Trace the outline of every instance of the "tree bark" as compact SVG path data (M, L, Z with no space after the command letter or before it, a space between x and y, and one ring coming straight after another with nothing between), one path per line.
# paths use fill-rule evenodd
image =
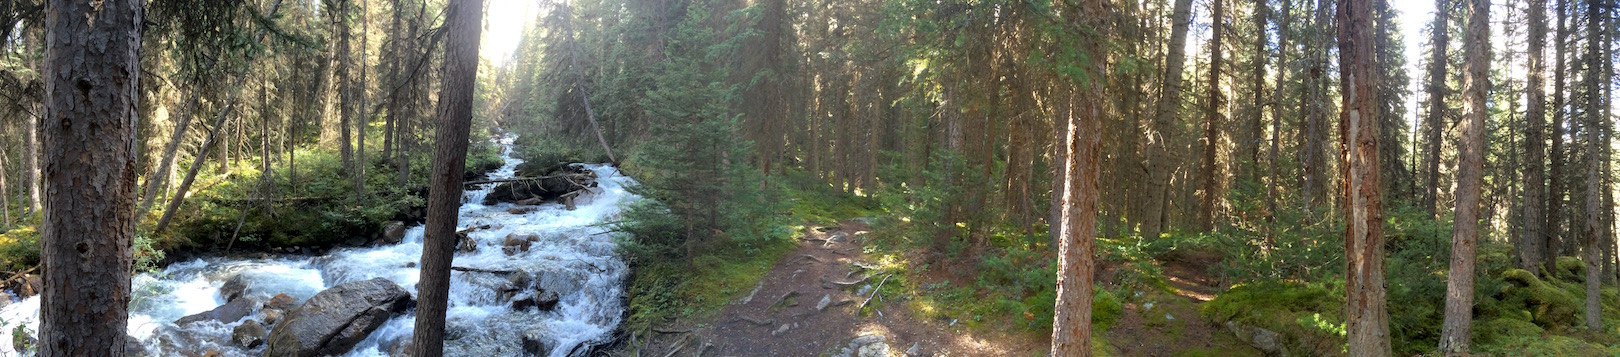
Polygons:
M1346 236L1347 331L1349 356L1388 356L1392 353L1385 296L1383 260L1384 250L1382 227L1381 187L1379 183L1378 114L1375 92L1380 82L1378 65L1374 54L1372 0L1347 0L1339 3L1337 13L1340 69L1345 72L1341 85L1343 96L1343 110L1340 114L1341 149L1343 160L1345 219L1347 223Z
M585 84L586 80L583 67L579 64L577 51L571 25L572 13L566 13L562 15L569 53L570 63L575 72L579 93L589 121L599 143L612 163L617 164L618 162L604 136L596 118L594 109L592 108ZM564 11L572 10L567 1L564 0Z
M1094 267L1093 248L1096 231L1096 216L1099 199L1098 174L1101 146L1104 89L1106 67L1104 45L1105 39L1098 35L1081 37L1078 48L1085 58L1097 59L1081 65L1090 83L1076 83L1068 99L1070 105L1065 126L1059 132L1057 141L1066 143L1061 160L1068 162L1058 180L1062 182L1060 227L1058 236L1059 244L1057 294L1051 352L1051 356L1089 356L1091 352L1091 314ZM1105 0L1086 0L1079 3L1077 25L1100 34L1110 33L1103 28L1108 18Z
M1289 41L1290 24L1292 17L1293 0L1283 0L1282 9L1277 28L1279 34L1277 56L1278 70L1273 101L1270 146L1268 154L1268 176L1270 181L1266 183L1267 191L1267 217L1268 223L1275 224L1278 210L1276 203L1278 194L1277 189L1281 182L1281 177L1277 174L1278 159L1279 155L1284 102L1287 97L1285 90L1289 64L1287 57L1290 47ZM1266 250L1275 247L1275 227L1268 227L1268 232L1266 238Z
M1545 77L1544 42L1546 35L1546 0L1529 0L1529 22L1526 94L1527 108L1525 133L1525 182L1523 202L1523 227L1519 247L1519 267L1537 274L1543 258L1546 241L1542 227L1546 220L1543 214L1545 183L1545 152L1543 135L1545 123L1545 110L1546 106L1544 86Z
M446 26L448 36L445 45L445 63L438 108L438 119L429 193L419 288L419 300L413 338L414 346L413 357L442 357L451 263L457 238L455 231L458 207L461 199L463 173L468 142L477 69L482 0L454 0L449 4Z
M1464 38L1465 63L1464 80L1464 117L1460 128L1456 202L1453 223L1452 247L1444 322L1438 350L1449 355L1465 354L1469 351L1472 325L1475 271L1476 244L1478 233L1481 187L1483 181L1485 140L1484 129L1488 115L1487 96L1489 89L1489 31L1490 0L1467 0L1468 23Z
M1176 0L1173 9L1170 41L1166 59L1166 66L1160 99L1156 105L1156 112L1148 138L1150 155L1147 164L1147 182L1144 186L1143 215L1140 230L1142 236L1150 239L1159 237L1165 227L1164 211L1168 201L1167 188L1170 176L1177 165L1178 159L1169 141L1176 138L1176 120L1182 105L1181 91L1184 66L1186 59L1185 49L1190 23L1191 0Z
M1264 117L1266 101L1264 94L1266 90L1266 67L1268 62L1267 49L1269 43L1268 20L1270 9L1269 0L1256 0L1253 11L1256 34L1252 57L1253 67L1251 71L1251 118L1243 138L1237 140L1239 144L1241 157L1247 161L1241 174L1244 178L1258 182L1259 178L1258 165L1260 161L1259 146L1264 137Z
M1564 124L1567 111L1565 107L1566 97L1565 90L1567 65L1565 61L1566 45L1568 36L1567 19L1567 0L1558 0L1555 10L1558 20L1554 46L1555 58L1552 123L1550 127L1549 172L1549 185L1546 199L1547 211L1544 228L1547 232L1541 271L1548 274L1556 269L1556 261L1561 251L1560 240L1563 235L1562 218L1566 174L1564 170L1565 155L1564 150Z
M1215 213L1219 199L1219 181L1220 172L1217 161L1220 144L1220 129L1223 119L1220 110L1224 100L1220 86L1220 80L1222 68L1222 52L1224 28L1224 0L1213 0L1212 22L1211 59L1209 75L1208 101L1205 114L1206 124L1202 162L1202 188L1201 207L1198 213L1199 224L1201 231L1208 232L1214 229Z
M1600 84L1597 79L1601 70L1598 32L1600 27L1600 5L1597 0L1587 0L1587 31L1588 47L1585 60L1586 64L1585 81L1587 98L1584 114L1587 152L1585 206L1585 230L1586 246L1582 248L1586 255L1583 261L1586 273L1585 282L1586 291L1585 312L1585 323L1590 330L1598 330L1602 328L1600 296L1601 268L1601 253L1605 248L1599 245L1603 241L1602 216L1599 210L1602 185L1600 181L1599 164L1594 160L1600 156L1600 135L1601 119L1596 115L1601 112Z
M1424 152L1426 172L1423 200L1423 206L1432 217L1437 217L1439 213L1437 204L1439 191L1440 157L1444 124L1444 114L1449 110L1444 101L1448 89L1446 84L1447 48L1449 44L1448 20L1450 4L1450 0L1436 0L1436 13L1431 32L1432 40L1432 53L1429 71L1428 94L1427 132Z
M132 250L135 228L133 216L136 176L136 128L140 86L140 50L144 0L105 0L99 3L56 0L48 2L46 26L48 30L45 70L45 114L40 128L43 136L44 176L47 181L41 233L44 290L41 299L40 356L124 356L131 288Z

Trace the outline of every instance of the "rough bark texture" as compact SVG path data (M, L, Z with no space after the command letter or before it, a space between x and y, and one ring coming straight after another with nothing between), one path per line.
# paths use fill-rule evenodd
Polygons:
M1481 186L1483 182L1485 138L1484 129L1488 114L1487 102L1489 62L1489 0L1467 0L1468 21L1464 39L1465 62L1464 83L1464 119L1460 125L1458 177L1453 224L1452 247L1444 322L1438 350L1451 356L1469 351L1472 323L1475 271L1476 242L1478 238Z
M1519 268L1538 273L1544 254L1546 239L1542 229L1546 219L1543 214L1546 203L1543 198L1545 190L1545 153L1543 133L1545 124L1546 108L1544 87L1545 77L1545 64L1543 60L1544 42L1546 35L1546 0L1529 0L1529 26L1526 99L1528 106L1526 114L1525 139L1525 183L1523 201L1523 229L1519 245Z
M1190 18L1191 0L1175 0L1172 16L1171 35L1167 54L1164 80L1149 138L1150 158L1147 163L1147 182L1144 186L1145 198L1143 205L1140 231L1143 237L1156 238L1162 233L1168 197L1167 188L1170 176L1178 161L1172 147L1168 141L1175 138L1176 125L1175 121L1181 108L1182 75L1186 58L1185 50Z
M41 126L45 189L42 227L42 258L44 287L41 301L40 356L123 356L130 298L136 171L136 128L139 92L141 27L145 0L106 0L99 2L55 0L48 3L44 112Z
M1558 0L1556 9L1558 21L1555 39L1555 56L1553 113L1550 127L1549 169L1550 173L1547 200L1547 211L1545 229L1547 230L1542 272L1554 272L1557 257L1561 249L1560 240L1563 232L1561 222L1564 194L1564 145L1565 93L1566 80L1565 45L1568 35L1566 10L1567 0Z
M1446 82L1447 50L1449 39L1447 28L1449 5L1449 0L1436 0L1436 13L1432 28L1432 56L1430 62L1428 88L1428 106L1424 160L1426 171L1423 199L1423 206L1432 217L1439 214L1437 206L1439 189L1440 163L1440 154L1442 143L1442 133L1444 126L1444 115L1448 109L1444 101L1447 88Z
M1379 82L1378 67L1374 57L1372 0L1347 0L1338 4L1337 15L1340 64L1345 80L1341 83L1343 101L1339 127L1341 134L1344 183L1344 212L1347 225L1346 238L1347 330L1349 356L1388 356L1392 353L1385 296L1383 260L1382 210L1379 177L1378 123L1375 91Z
M418 286L419 302L415 323L413 357L442 357L451 264L456 241L457 210L461 200L463 171L468 143L478 59L482 0L454 0L449 5L446 22L447 34L444 71L437 113L438 119L428 201L420 281Z
M1604 249L1599 245L1602 240L1602 216L1599 209L1602 186L1599 174L1599 165L1591 160L1600 154L1600 120L1596 114L1600 112L1600 85L1597 80L1599 67L1599 36L1593 35L1599 31L1600 5L1596 0L1588 0L1587 30L1589 45L1586 60L1585 84L1586 88L1585 124L1583 130L1585 134L1588 163L1585 171L1586 175L1584 234L1587 244L1583 247L1584 255L1586 297L1585 304L1585 321L1588 328L1594 330L1602 329L1599 289L1601 280L1601 253Z
M1091 319L1094 243L1096 231L1096 217L1099 199L1098 172L1101 153L1103 80L1081 83L1071 95L1067 123L1058 133L1060 142L1065 142L1063 160L1067 161L1061 177L1055 178L1062 183L1062 209L1059 225L1059 253L1056 303L1051 356L1089 356L1091 351ZM1078 8L1080 26L1106 33L1102 28L1108 16L1104 0L1085 0ZM1079 50L1089 58L1102 59L1104 39L1092 35L1079 41ZM1107 73L1105 63L1099 60L1084 64L1086 71L1095 74Z
M1211 52L1211 60L1209 75L1208 101L1205 114L1206 124L1202 162L1202 188L1201 207L1198 213L1200 229L1206 232L1213 229L1219 193L1220 172L1217 161L1220 144L1220 128L1223 119L1220 110L1224 101L1220 87L1220 80L1222 68L1222 51L1224 28L1224 0L1214 0L1212 16L1216 24L1212 29Z
M1268 155L1268 175L1270 182L1267 183L1267 218L1269 223L1275 223L1278 209L1276 203L1278 194L1277 189L1281 182L1277 170L1280 147L1283 112L1283 103L1286 97L1285 87L1287 83L1288 63L1287 55L1290 49L1289 38L1289 29L1292 16L1292 0L1283 0L1281 15L1277 26L1279 35L1277 52L1279 69L1273 98L1275 102L1272 108L1273 114L1271 126L1272 130ZM1266 249L1274 247L1275 234L1268 232L1266 238Z

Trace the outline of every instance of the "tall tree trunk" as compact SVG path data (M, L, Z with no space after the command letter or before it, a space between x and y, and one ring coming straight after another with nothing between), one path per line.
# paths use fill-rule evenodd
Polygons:
M0 221L0 229L10 229L12 220L8 195L10 191L6 179L5 161L8 159L4 149L5 143L0 141L0 215L3 215L3 221Z
M136 131L140 84L140 50L144 0L105 0L101 2L54 0L47 7L46 27L49 31L45 64L45 108L43 122L44 179L48 180L41 228L43 279L46 283L41 297L40 356L124 356L131 288L132 246L135 230Z
M450 269L457 237L455 231L462 190L462 180L472 115L473 95L476 81L482 0L454 0L449 4L445 27L447 31L444 72L437 113L438 117L425 228L417 313L413 335L414 347L412 355L420 357L442 357L449 288Z
M1264 137L1264 117L1266 101L1264 94L1266 90L1266 68L1269 58L1266 47L1269 45L1268 18L1270 10L1269 0L1255 0L1253 12L1256 34L1253 52L1250 86L1251 94L1251 117L1243 137L1236 140L1240 148L1240 160L1244 160L1242 174L1244 179L1256 181L1260 179L1258 167L1260 160L1259 146Z
M1186 59L1185 49L1190 21L1191 0L1175 0L1172 16L1171 34L1160 98L1156 106L1156 111L1149 137L1149 151L1147 183L1143 186L1145 193L1142 224L1140 231L1143 237L1158 238L1164 228L1164 211L1168 201L1167 188L1170 177L1179 162L1173 146L1169 142L1177 137L1176 121L1182 105L1182 76Z
M1445 114L1448 110L1444 100L1448 90L1446 82L1447 50L1449 42L1448 20L1451 0L1436 0L1436 10L1434 22L1431 28L1432 50L1427 91L1429 97L1426 129L1427 138L1424 152L1426 171L1423 201L1423 205L1431 217L1437 217L1439 213L1437 204L1439 191L1440 159Z
M214 124L202 146L194 156L195 160L176 189L162 215L153 230L155 232L163 231L168 225L186 197L190 186L203 166L205 166L209 152L219 142L226 139L219 137L227 123L231 109L235 104L239 96L239 89L244 82L239 77L234 85L229 88L236 88L228 96L226 101L215 118Z
M336 64L334 76L338 90L339 120L338 124L340 157L344 174L351 178L358 177L358 170L353 158L352 123L357 120L355 116L356 112L354 81L350 72L353 66L350 21L351 0L335 0L335 6L330 10L334 23L334 35L336 39Z
M1220 110L1224 100L1220 86L1220 80L1222 68L1222 52L1224 28L1224 0L1214 0L1212 16L1213 27L1211 45L1211 59L1209 75L1208 101L1205 114L1206 124L1202 162L1202 204L1198 214L1200 229L1205 232L1213 230L1219 195L1219 181L1216 176L1221 176L1217 161L1220 144L1220 129L1223 119Z
M25 123L25 153L22 166L26 183L28 212L41 212L41 173L39 168L41 157L40 148L42 144L39 139L40 125L38 115L27 115ZM40 113L36 109L34 113Z
M141 200L136 212L136 217L144 217L156 201L157 194L161 187L167 182L169 173L176 158L179 148L184 140L187 131L196 111L201 98L202 91L196 89L202 86L201 80L195 80L185 108L181 113L179 118L174 127L170 140L166 146L157 168L153 170L147 179Z
M1347 226L1346 239L1347 328L1349 356L1390 356L1391 346L1384 286L1382 216L1379 176L1378 123L1375 92L1380 82L1378 65L1374 53L1372 0L1347 0L1339 3L1337 14L1340 64L1345 80L1341 83L1343 102L1340 116L1341 148L1343 160L1345 218Z
M1586 245L1583 249L1585 256L1583 260L1586 274L1585 281L1586 292L1585 321L1588 328L1592 330L1602 329L1600 294L1601 270L1601 253L1605 248L1599 245L1603 241L1602 216L1599 210L1602 186L1599 171L1599 164L1595 161L1600 155L1600 129L1602 119L1596 115L1601 112L1600 84L1598 80L1602 66L1598 47L1601 41L1598 33L1602 14L1598 0L1587 0L1587 33L1588 44L1584 74L1587 99L1584 113L1585 121L1583 130L1586 137L1587 152L1585 206L1585 231Z
M1289 70L1289 64L1287 56L1291 48L1289 43L1290 25L1293 13L1292 8L1293 4L1292 0L1283 0L1280 17L1277 27L1279 34L1277 56L1278 69L1276 84L1274 89L1272 115L1270 146L1268 154L1268 158L1267 207L1268 212L1267 217L1268 223L1275 224L1278 210L1276 203L1278 194L1276 189L1281 183L1281 177L1277 174L1278 159L1280 147L1284 102L1287 97L1285 89ZM1275 233L1270 231L1277 227L1268 227L1268 233L1266 237L1266 249L1275 247Z
M1484 129L1488 115L1487 96L1489 89L1489 42L1490 0L1467 0L1468 23L1464 38L1465 63L1464 82L1464 119L1461 124L1459 142L1459 161L1453 225L1452 246L1444 322L1438 350L1451 356L1469 352L1472 325L1476 247L1478 233L1481 187L1483 181L1485 140Z
M359 68L360 72L359 87L355 92L358 97L357 114L355 118L355 127L357 136L356 151L356 160L353 173L353 178L356 202L363 206L365 202L365 187L366 169L368 165L365 153L366 149L365 140L370 121L369 96L368 69L370 64L367 52L369 48L369 21L365 18L369 17L369 1L361 0L361 17L362 26Z
M1530 0L1527 68L1526 99L1528 106L1526 114L1525 141L1525 183L1523 201L1523 227L1519 247L1519 267L1535 273L1541 265L1546 244L1542 227L1546 220L1543 214L1545 183L1545 152L1543 135L1545 123L1545 110L1546 106L1544 84L1545 79L1544 42L1546 35L1546 0Z
M1568 112L1566 108L1566 73L1567 65L1565 61L1566 45L1568 36L1567 19L1567 0L1558 0L1556 7L1557 26L1555 38L1554 91L1552 123L1550 127L1549 172L1549 185L1546 199L1547 211L1544 229L1547 230L1541 271L1549 274L1556 270L1556 262L1561 250L1560 241L1565 232L1562 228L1562 212L1565 193L1564 148L1564 120Z
M1101 149L1104 85L1103 75L1106 71L1104 48L1105 39L1098 35L1084 37L1079 42L1078 50L1087 58L1096 59L1082 66L1090 83L1078 83L1067 100L1070 104L1066 122L1058 133L1060 142L1065 142L1064 153L1059 159L1068 162L1059 181L1063 182L1060 194L1062 211L1059 222L1059 253L1056 303L1051 356L1089 356L1091 352L1091 317L1093 272L1094 268L1093 248L1096 231L1096 216L1099 198L1098 173ZM1079 3L1077 25L1100 34L1109 32L1103 29L1109 15L1103 0L1084 0Z
M1303 186L1303 207L1314 216L1314 211L1327 197L1327 138L1328 92L1329 81L1326 76L1328 67L1327 56L1332 40L1326 29L1318 29L1314 43L1314 47L1310 51L1314 54L1306 82L1311 97L1309 112L1306 118L1306 134L1303 138L1305 179ZM1332 26L1327 10L1333 3L1327 0L1318 0L1316 7L1316 17L1312 26L1319 28ZM1373 44L1368 43L1370 52Z

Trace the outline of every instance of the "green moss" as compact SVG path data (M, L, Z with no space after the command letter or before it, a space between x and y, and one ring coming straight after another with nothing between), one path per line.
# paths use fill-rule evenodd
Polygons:
M1101 333L1109 330L1123 313L1123 304L1114 294L1105 289L1098 288L1094 290L1094 295L1092 307L1092 319L1094 332Z
M26 269L39 263L40 259L40 245L39 234L31 226L10 229L4 233L0 233L0 269L14 271Z
M1306 284L1286 282L1263 282L1259 283L1237 285L1200 307L1200 313L1219 324L1230 322L1268 329L1282 334L1285 346L1292 351L1305 355L1320 355L1333 353L1344 347L1343 296L1329 289L1323 284Z
M1520 269L1507 269L1499 276L1510 284L1503 284L1498 298L1507 309L1506 317L1524 317L1518 311L1528 312L1530 316L1529 320L1544 328L1565 328L1577 322L1577 317L1582 308L1581 301L1567 291L1540 279L1528 271Z
M1489 345L1499 343L1509 343L1520 338L1529 337L1540 337L1545 332L1541 327L1528 321L1509 317L1502 317L1480 323L1473 328L1473 341L1479 345Z
M1585 274L1585 269L1584 264L1578 257L1564 256L1559 256L1556 260L1554 275L1559 279L1572 280L1579 280L1583 278Z

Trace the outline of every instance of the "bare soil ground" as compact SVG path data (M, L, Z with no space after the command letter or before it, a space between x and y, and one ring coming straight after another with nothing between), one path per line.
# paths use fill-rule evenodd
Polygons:
M862 239L868 227L857 222L845 222L836 227L824 227L801 235L796 251L784 256L747 296L737 300L714 315L699 320L674 322L641 335L629 336L600 354L619 356L863 356L850 342L881 334L889 356L1046 356L1049 341L1043 336L999 331L969 331L965 325L920 316L908 306L909 296L858 294L863 288L883 284L884 273L868 269L877 264L862 251ZM1168 279L1182 294L1145 292L1143 296L1125 298L1125 312L1111 330L1103 334L1115 354L1125 356L1171 356L1200 351L1239 356L1259 354L1198 314L1196 305L1219 293L1218 279L1212 278L1207 268L1213 264L1208 257L1185 257L1166 262L1163 269ZM964 279L950 284L969 282L970 278L952 277L952 269L941 267L910 277L917 285ZM869 297L873 298L865 315L854 313Z

